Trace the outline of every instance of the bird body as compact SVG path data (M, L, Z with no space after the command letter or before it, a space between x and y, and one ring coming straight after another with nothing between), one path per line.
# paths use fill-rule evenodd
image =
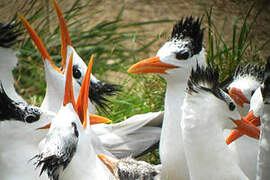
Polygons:
M230 97L218 87L218 71L214 70L210 67L201 67L198 65L191 73L186 94L182 108L182 118L181 125L186 157L190 175L190 179L249 179L242 170L232 153L225 143L223 133L225 129L233 129L236 122L247 124L257 130L255 126L242 120L240 115L236 107L236 105Z
M194 64L190 63L190 66L179 68L177 72L178 76L163 75L167 82L167 86L166 90L165 101L164 117L161 135L160 144L160 155L163 168L162 171L162 175L169 174L168 178L177 179L180 177L185 177L184 179L189 177L186 162L183 145L182 138L181 129L180 125L182 112L178 108L182 106L184 97L184 91L186 88L186 84L190 70L194 66L196 62L204 64L205 60L204 56L204 50L203 48L199 55L189 62L193 62ZM166 179L166 175L162 177ZM168 70L171 71L177 71L175 70ZM179 166L182 169L178 169Z
M270 104L269 106L270 98L269 100L270 94L270 60L269 57L265 66L264 80L261 86L257 88L251 99L250 113L252 110L253 114L250 115L252 116L247 115L247 117L250 117L255 116L260 117L261 125L261 133L259 141L259 148L257 160L257 167L256 180L261 180L268 179L270 178L270 174L269 170L270 166L270 149L269 145L270 141Z
M14 179L14 180L22 178L32 180L38 179L38 173L36 173L35 169L29 161L38 151L38 144L48 131L44 130L36 130L39 128L49 123L51 119L55 117L55 113L43 110L37 107L30 106L26 104L22 103L17 103L9 98L2 88L1 93L1 101L5 100L6 111L13 114L5 117L10 119L0 122L0 129L1 127L0 136L0 169L1 179ZM6 108L11 108L13 109L8 109ZM1 106L1 110L3 109Z

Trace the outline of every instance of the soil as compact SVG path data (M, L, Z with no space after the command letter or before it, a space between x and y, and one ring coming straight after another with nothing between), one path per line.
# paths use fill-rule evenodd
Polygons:
M93 0L93 6L88 7L85 9L85 13L95 12L95 10L102 10L102 13L97 14L95 17L95 21L89 21L89 26L94 25L93 23L114 18L123 6L124 8L124 12L122 18L124 23L139 22L165 19L178 20L182 17L191 16L199 17L205 14L205 10L213 6L213 20L219 30L223 29L224 33L224 39L229 42L232 38L232 28L236 19L239 18L241 22L244 18L248 10L254 2L256 2L252 14L249 19L253 19L257 11L262 10L258 17L253 29L249 38L256 44L262 44L265 40L270 38L270 0L229 0L225 1L213 0L137 0ZM27 1L21 0L0 0L0 22L2 21L7 22L17 11L21 11L22 5ZM158 35L164 32L170 32L173 25L173 22L171 25L167 24L154 24L141 27L137 29L149 31L153 34ZM159 47L166 41L167 37L160 38L159 42L154 45L152 49L151 55L154 55ZM60 2L60 7L64 10L69 8L74 0L68 0ZM262 56L266 57L270 55L270 43L269 43L262 52ZM52 7L50 0L44 0L41 4ZM204 25L206 25L206 16L204 19ZM242 23L238 23L239 27ZM224 27L224 21L226 25Z

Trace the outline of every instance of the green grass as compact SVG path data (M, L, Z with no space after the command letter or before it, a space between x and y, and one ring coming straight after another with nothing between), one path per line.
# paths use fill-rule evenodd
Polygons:
M266 37L266 41L261 44L255 46L255 45L250 37L250 33L258 16L261 12L261 10L255 11L255 16L251 18L251 12L254 11L255 2L247 12L246 16L242 19L238 18L234 20L232 37L230 42L226 42L223 37L224 34L227 33L216 27L212 19L212 7L210 10L206 10L206 15L207 27L206 29L208 37L207 62L214 66L218 66L220 70L221 74L220 76L221 80L233 75L234 71L238 64L243 63L241 64L254 63L259 63L260 65L264 64L265 60L260 57L260 53L264 48L270 39ZM224 27L226 26L226 22L224 22ZM249 21L247 20L252 19Z
M155 35L146 35L144 31L132 30L139 26L145 26L152 24L168 23L171 20L165 20L142 22L138 22L131 24L123 24L121 18L124 10L123 8L113 20L99 22L95 25L91 27L87 26L90 20L94 20L92 15L101 14L102 11L89 13L82 13L87 7L91 6L92 1L84 1L76 0L64 13L73 45L78 53L87 63L91 55L95 55L95 63L93 71L96 76L101 79L106 79L107 73L106 75L107 70L126 73L126 66L131 62L135 62L138 55L148 53L152 44L156 42L157 39ZM19 77L18 85L20 93L29 101L34 98L37 106L42 102L46 85L44 80L43 63L40 55L27 34L26 32L19 47L20 55L21 60L19 70L15 72L15 75ZM53 8L41 7L38 11L31 14L26 10L23 14L32 25L39 35L47 48L49 53L56 64L60 65L61 57L60 50L61 46L60 41L60 34L58 24L55 24L56 14ZM37 1L33 1L31 5L35 7L39 5ZM77 21L72 21L75 17ZM49 1L44 0L45 4Z
M109 117L115 122L121 121L135 114L144 113L152 111L159 111L164 109L164 105L165 81L157 75L131 75L126 72L127 68L132 64L138 61L137 57L143 57L147 58L151 47L160 37L156 35L146 35L150 32L134 31L134 27L156 24L157 26L161 23L171 29L173 22L166 20L143 22L139 22L131 24L123 24L121 19L124 9L122 9L114 19L109 21L98 22L95 26L88 27L87 23L92 20L93 15L103 13L101 12L92 12L89 14L82 13L85 8L92 5L90 1L84 1L76 0L64 13L69 29L72 42L79 55L87 62L91 55L95 54L94 74L101 79L109 79L113 72L119 72L123 77L119 84L123 86L122 92L115 96L108 99L112 102L109 103L110 115L101 112L101 114ZM269 40L267 40L261 46L255 47L249 37L249 35L257 16L251 21L247 21L253 8L251 7L243 21L239 19L234 20L232 42L226 42L223 37L224 32L216 27L212 19L212 9L206 11L204 20L207 24L205 35L205 40L208 39L207 50L207 59L210 64L219 66L222 74L220 79L225 79L233 73L237 64L247 62L247 56L249 61L262 62L259 54ZM46 86L44 78L43 65L40 54L35 48L28 36L26 34L18 48L21 54L19 67L14 73L18 79L17 84L20 93L31 103L38 105L42 102ZM46 6L42 6L35 12L30 12L29 8L22 12L30 22L41 37L54 61L59 65L61 57L60 52L60 37L59 28L54 22L56 15L53 9L48 6L48 1L42 1ZM143 159L154 164L160 163L158 156L158 151L143 157ZM33 6L37 8L38 2L33 0ZM74 17L78 21L71 21Z

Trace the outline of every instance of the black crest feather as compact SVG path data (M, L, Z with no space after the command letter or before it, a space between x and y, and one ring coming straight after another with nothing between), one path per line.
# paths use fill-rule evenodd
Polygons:
M191 15L190 17L185 18L185 19L183 18L174 25L173 30L171 35L171 39L179 39L190 38L192 43L192 48L191 50L193 54L196 54L200 52L202 48L203 34L204 30L202 29L201 28L201 18L194 19Z
M6 24L0 23L0 46L2 47L9 48L18 42L18 38L22 33L22 31L17 28L17 23L12 23Z
M107 96L111 96L115 95L118 91L121 91L121 87L122 86L109 83L106 83L99 81L97 83L93 83L92 80L90 84L90 89L89 96L90 100L100 107L102 110L106 111L106 107L108 107L106 103L109 101L106 97Z
M255 64L248 64L244 66L239 64L236 69L234 75L233 79L236 79L247 76L251 76L255 78L258 81L262 83L263 82L265 69L264 68L259 66Z
M188 81L188 85L187 92L190 94L195 93L199 93L199 90L202 90L211 93L219 99L223 101L229 105L230 110L233 110L235 107L228 95L220 88L219 79L219 72L218 68L214 69L209 65L207 67L203 66L199 66L197 63L196 69L192 68L191 74Z
M218 81L219 77L219 73L218 69L215 69L215 70L210 66L204 67L206 66L199 66L198 63L195 69L193 68L190 75L188 82L188 92L192 93L193 92L198 92L197 89L201 89L214 91L219 88L219 83Z
M197 93L201 90L208 92L215 96L219 99L223 101L227 104L230 111L233 111L236 107L235 103L232 100L229 96L229 95L224 92L220 87L219 80L219 72L218 68L214 69L209 65L207 67L201 66L197 65L196 69L192 69L191 74L188 81L188 93L190 94Z
M26 122L31 123L36 121L40 119L41 112L40 112L39 108L32 106L30 106L24 103L20 102L16 102L9 98L4 89L0 80L0 121L7 120L14 120Z

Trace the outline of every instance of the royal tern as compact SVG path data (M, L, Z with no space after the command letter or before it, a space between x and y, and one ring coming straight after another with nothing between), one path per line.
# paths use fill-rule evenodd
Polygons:
M87 111L88 107L88 96L92 64L93 60L89 61L89 66L83 81L81 90L76 105L74 99L72 83L72 55L71 57L66 74L67 79L66 80L64 100L63 105L57 115L52 121L49 131L45 138L41 143L41 152L33 158L37 159L36 165L37 167L41 166L41 175L45 170L48 176L51 180L66 179L64 180L73 179L105 179L113 179L113 176L97 157L95 144L91 140L90 136L94 134L87 130L90 129L89 121Z
M174 180L179 179L189 179L188 169L187 167L183 145L180 123L182 111L178 109L180 108L183 102L184 96L184 92L191 69L198 63L202 66L206 64L204 47L202 47L203 35L203 31L201 28L201 20L190 17L178 21L174 26L171 37L158 51L156 57L141 61L131 67L127 72L134 73L158 73L167 80L167 85L165 99L165 110L163 123L160 142L160 155L162 166L162 175L161 179L170 179Z
M218 77L218 70L213 70L209 65L207 68L198 66L192 70L188 83L188 87L182 108L182 119L181 123L182 133L185 151L190 177L191 180L201 179L199 180L232 179L239 180L248 178L239 166L224 140L223 131L226 129L232 129L236 126L238 130L252 137L259 138L259 129L251 123L246 121L242 120L235 103L224 91L219 88Z
M253 94L250 101L250 107L249 112L243 119L246 121L252 122L253 124L257 125L261 124L261 132L259 144L255 147L258 148L258 154L256 163L257 167L256 178L258 180L269 179L270 177L269 169L270 165L269 152L269 148L268 144L270 136L268 131L269 127L269 114L270 110L269 101L269 95L270 89L269 85L270 81L270 60L269 58L265 67L264 78L263 82L256 90ZM232 142L236 143L238 141L242 139L242 137L238 135L237 137L235 131L227 138L227 142ZM242 150L243 151L238 153L244 153L247 151ZM250 151L250 147L249 149L248 151ZM259 124L257 123L260 122Z

